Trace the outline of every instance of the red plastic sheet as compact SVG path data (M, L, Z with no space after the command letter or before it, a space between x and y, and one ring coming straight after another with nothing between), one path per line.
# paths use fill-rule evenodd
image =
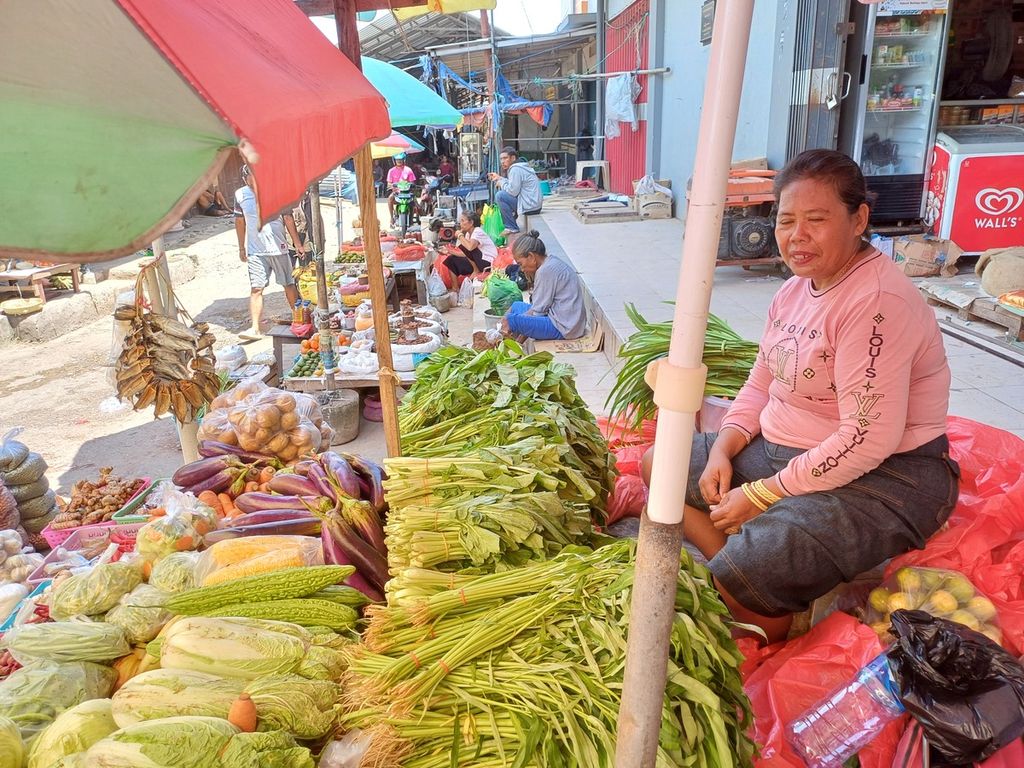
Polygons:
M933 536L923 550L913 551L894 559L887 569L886 576L906 564L956 570L965 574L996 606L1005 647L1019 657L1024 651L1024 440L1002 430L958 417L950 417L948 429L952 457L960 463L962 475L959 501L944 530Z
M620 474L616 481L613 491L609 498L607 524L611 525L625 517L640 517L647 502L647 489L641 478L641 462L644 454L653 445L656 426L656 421L650 420L643 422L640 429L635 429L622 418L599 417L598 424L616 460L616 466Z
M740 640L740 647L748 659L741 669L745 681L744 686L754 708L754 738L761 747L761 755L755 762L756 768L804 768L804 762L793 753L785 742L785 727L840 685L853 678L860 669L883 651L876 633L848 614L833 613L800 638L759 649L754 640ZM886 727L877 739L859 753L861 768L889 768L905 725L905 720L898 720Z

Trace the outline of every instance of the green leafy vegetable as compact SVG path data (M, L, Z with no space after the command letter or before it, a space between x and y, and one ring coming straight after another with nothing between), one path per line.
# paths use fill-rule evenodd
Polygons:
M12 720L6 717L0 717L0 768L22 768L24 756L24 745L17 724Z
M49 608L51 617L57 620L64 620L80 615L92 616L102 614L114 607L124 595L133 590L142 580L140 569L133 565L119 562L100 564L85 573L74 575L62 581L54 587L50 596Z
M117 677L116 672L109 667L89 662L56 663L45 661L39 661L28 664L12 673L0 686L0 717L9 718L18 726L23 739L27 740L52 722L59 714L83 701L109 696Z
M105 698L85 701L62 713L37 737L33 740L28 757L27 768L49 768L60 760L68 756L84 752L95 743L116 731L118 727L111 714L111 700Z
M656 323L647 321L632 304L626 304L626 313L637 329L620 347L617 355L625 361L605 404L612 416L625 414L636 428L654 415L656 410L652 392L644 378L649 364L653 361L667 356L672 328L671 321ZM709 313L702 360L708 369L704 395L735 398L745 382L758 352L758 344L741 339L723 320Z

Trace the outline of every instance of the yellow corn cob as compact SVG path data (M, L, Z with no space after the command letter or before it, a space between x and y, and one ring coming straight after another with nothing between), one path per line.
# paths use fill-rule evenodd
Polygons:
M279 571L281 570L309 565L307 559L299 549L294 548L286 550L270 552L215 570L204 579L203 586L210 586L243 577Z
M210 558L217 568L221 568L225 566L235 564L265 554L274 552L299 549L301 540L291 536L272 536L255 536L224 540L216 543L205 551L205 556Z

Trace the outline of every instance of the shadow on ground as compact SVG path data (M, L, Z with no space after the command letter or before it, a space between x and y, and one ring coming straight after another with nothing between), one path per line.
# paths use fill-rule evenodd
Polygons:
M96 479L101 467L114 465L114 474L123 477L139 477L146 476L157 478L169 477L182 463L177 432L171 420L165 417L112 434L94 438L81 444L74 456L69 468L58 477L55 490L63 495L69 494L74 483L83 479Z

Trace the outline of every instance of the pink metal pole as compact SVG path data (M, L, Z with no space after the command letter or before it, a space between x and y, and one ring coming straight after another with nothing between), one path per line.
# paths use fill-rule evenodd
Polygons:
M712 39L678 285L668 360L657 367L657 384L653 386L659 413L647 515L641 523L630 619L627 658L616 751L616 768L652 768L655 764L666 681L669 638L672 625L682 537L682 520L695 418L701 404L706 370L702 364L703 346L737 120L754 0L718 0Z

